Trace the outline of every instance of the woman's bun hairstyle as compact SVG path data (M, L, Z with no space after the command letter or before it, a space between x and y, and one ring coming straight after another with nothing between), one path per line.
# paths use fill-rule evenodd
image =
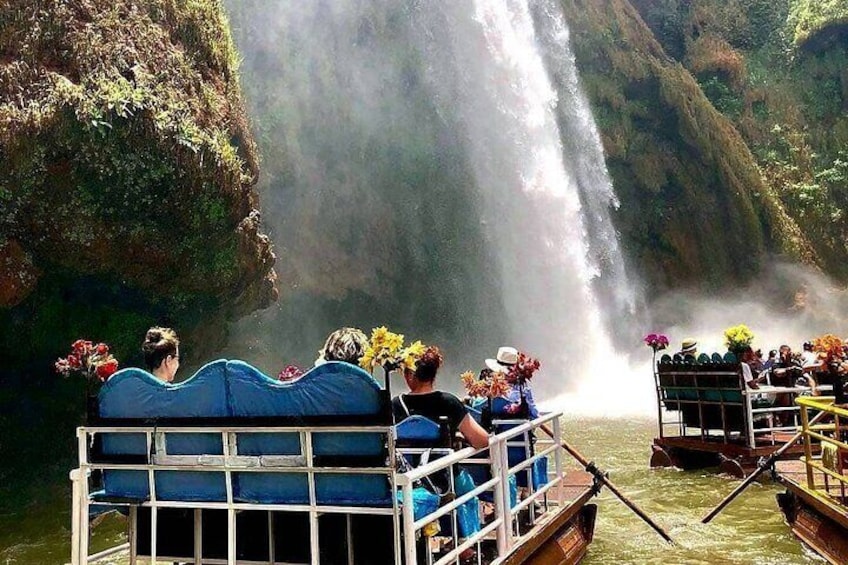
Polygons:
M179 340L175 332L171 328L157 327L152 327L146 333L142 348L148 370L152 371L158 368L166 357L170 355L176 356Z
M438 347L434 346L429 346L419 358L416 363L415 376L418 380L426 382L434 380L439 369L443 362L443 357Z

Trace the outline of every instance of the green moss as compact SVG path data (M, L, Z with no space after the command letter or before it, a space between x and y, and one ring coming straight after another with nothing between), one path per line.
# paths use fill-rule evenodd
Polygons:
M0 6L0 121L0 241L19 241L43 277L25 302L12 307L0 303L0 313L15 330L4 337L24 336L35 348L6 368L13 372L32 363L41 364L65 350L67 340L79 334L113 342L125 351L135 348L145 326L164 319L178 327L187 339L202 315L212 313L221 320L217 333L226 331L223 320L266 305L273 299L271 246L249 217L256 203L257 152L245 118L237 72L237 56L219 0L160 0L68 3L45 0L9 0ZM103 291L98 298L83 293L86 284ZM59 282L75 292L62 291Z
M797 46L803 47L826 32L844 29L848 26L848 3L844 0L790 0L790 9L788 23L790 27L794 32L794 41Z

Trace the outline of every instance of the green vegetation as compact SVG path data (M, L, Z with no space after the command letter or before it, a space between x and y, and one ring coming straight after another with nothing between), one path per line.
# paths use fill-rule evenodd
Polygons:
M642 52L654 39L660 43L666 55L672 55L695 79L711 105L731 122L723 126L741 136L745 148L737 148L753 156L752 164L762 179L744 181L753 195L763 195L771 212L759 218L764 228L772 233L772 241L766 248L790 253L820 266L833 275L848 279L848 251L844 242L848 229L848 220L842 212L848 202L848 187L842 180L848 136L848 74L844 71L848 52L848 36L844 22L848 2L788 0L698 0L675 2L668 0L630 0L654 36L642 39ZM737 151L736 145L726 145L724 151ZM775 224L765 220L766 216L779 221ZM617 182L632 182L627 178Z
M68 341L80 335L99 336L127 352L133 351L146 325L165 320L188 333L210 315L221 321L218 332L224 332L223 319L267 305L274 297L272 255L268 239L258 232L254 183L258 173L256 149L245 118L237 72L237 57L220 1L214 0L86 0L58 3L47 0L11 0L0 7L0 129L0 258L0 283L15 284L15 292L0 292L0 325L10 370L45 361L61 352ZM22 358L16 355L13 336L25 337L32 346ZM103 290L96 297L81 291L86 285Z
M794 41L797 46L802 47L824 35L829 32L842 31L844 36L845 29L848 25L848 0L790 0L790 11L788 21L794 32Z
M597 117L615 186L622 203L617 220L626 246L640 271L653 285L697 284L717 287L735 279L743 279L756 269L756 258L770 248L798 257L815 256L796 224L785 212L775 193L763 182L755 160L736 128L713 107L716 103L731 114L742 114L745 107L736 94L748 75L741 59L729 41L700 42L699 84L688 70L671 60L627 0L570 0L562 2L572 30L572 39L582 79ZM672 24L682 24L688 15L678 3L657 1L643 2L650 11L648 19L660 25L663 36L674 41L675 48L691 46L684 30L675 31ZM602 30L619 29L614 41L610 41Z

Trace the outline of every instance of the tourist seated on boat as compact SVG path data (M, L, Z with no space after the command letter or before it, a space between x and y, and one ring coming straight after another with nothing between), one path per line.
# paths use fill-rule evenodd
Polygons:
M759 387L756 376L752 369L752 364L755 363L755 354L753 350L750 346L747 346L742 349L740 356L740 365L741 367L743 380L748 387L754 389L758 389Z
M446 417L451 433L459 432L470 445L478 449L488 447L489 435L468 413L465 406L455 395L435 389L435 380L437 373L443 362L443 358L438 348L430 345L417 361L415 370L408 369L404 370L404 377L409 388L409 393L399 395L392 400L395 421L399 422L412 415L420 415L438 423L442 417Z
M688 355L696 359L698 355L697 342L694 338L687 338L682 341L681 345L681 349L678 354L685 359Z
M537 418L539 414L529 383L525 383L522 387L512 386L506 397L512 405L518 408L524 406L527 411L527 416L531 419ZM506 374L519 361L519 354L517 348L506 346L499 348L495 359L490 358L485 360L486 367L493 372L500 372Z
M359 329L350 327L342 327L329 334L324 345L319 351L319 355L315 362L315 367L329 361L341 361L350 363L358 366L359 362L368 346L368 339L364 332Z
M166 383L172 382L179 367L179 340L175 332L171 328L153 327L147 331L142 347L146 365L150 373Z
M777 350L769 350L768 358L764 361L763 366L763 370L768 370L772 369L777 362L777 358L778 352Z

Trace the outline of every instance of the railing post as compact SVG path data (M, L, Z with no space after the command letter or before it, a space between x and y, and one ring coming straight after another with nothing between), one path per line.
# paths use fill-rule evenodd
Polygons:
M80 483L81 479L81 471L78 467L70 472L70 479L72 482L72 513L71 522L72 534L71 547L71 565L80 565L81 550L80 535L81 518L80 520L81 504L81 487Z
M814 491L815 487L813 472L811 464L812 460L812 455L810 443L808 414L806 405L801 405L801 409L800 413L801 417L802 429L804 445L806 471L808 488Z
M748 438L748 444L750 448L755 448L756 444L754 434L753 407L753 403L754 397L747 388L745 388L743 393L746 405L746 423ZM743 387L748 387L747 384L743 384Z
M407 481L402 486L402 503L403 525L404 565L417 565L416 543L414 526L413 489L411 482Z
M562 450L561 421L559 417L553 420L554 442L557 448L554 452L555 468L557 480L559 481L557 489L557 502L558 508L562 508L564 500L564 482L562 460Z
M497 530L497 537L498 557L505 558L512 546L512 540L511 527L508 472L508 467L504 465L505 459L505 444L503 439L492 438L489 445L492 476L499 480L494 487L494 494L493 499L495 507L495 518L501 520Z

